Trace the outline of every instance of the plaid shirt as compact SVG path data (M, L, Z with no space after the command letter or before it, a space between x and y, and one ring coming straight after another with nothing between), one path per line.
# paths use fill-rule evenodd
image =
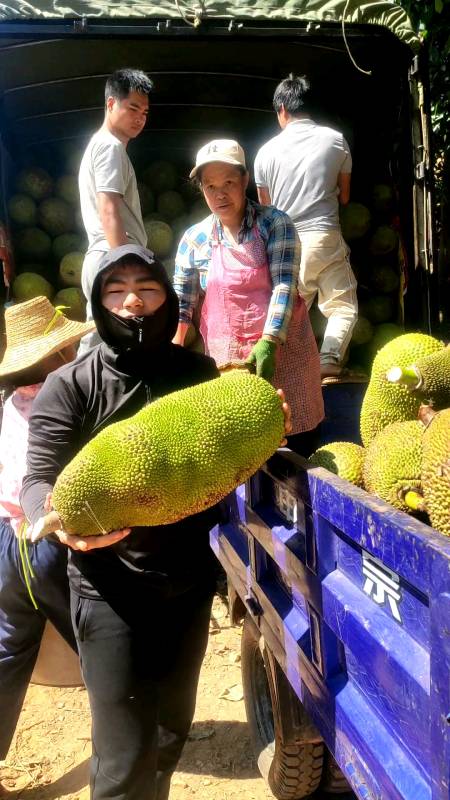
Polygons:
M275 337L281 341L285 341L294 301L297 294L297 286L300 263L300 242L294 226L289 217L283 212L271 206L262 206L248 199L246 209L238 238L239 243L250 241L253 235L252 230L255 222L266 247L268 262L273 289L263 333ZM189 228L181 239L176 256L174 282L174 287L179 299L180 307L180 322L190 323L194 311L198 304L200 293L206 291L208 270L211 262L211 242L215 233L226 247L221 223L213 214Z

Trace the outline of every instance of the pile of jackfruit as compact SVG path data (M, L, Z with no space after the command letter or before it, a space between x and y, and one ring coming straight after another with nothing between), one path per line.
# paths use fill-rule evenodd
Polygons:
M399 336L381 348L374 360L370 381L362 405L360 423L362 446L346 442L334 442L319 449L309 460L311 465L324 467L386 501L398 510L427 516L432 527L450 537L450 346L426 334L411 333Z
M86 314L86 303L81 287L81 273L87 242L80 206L78 183L78 173L84 149L69 141L38 146L17 154L17 160L8 184L7 221L11 235L16 274L12 283L12 295L15 302L23 302L38 296L46 296L56 305L64 305L66 317L84 321ZM173 279L177 246L185 230L208 215L209 211L199 191L194 188L186 177L189 171L187 165L176 165L169 160L141 158L136 170L141 209L148 240L148 246L163 263L171 280ZM187 347L203 351L203 345L197 332L192 328L188 333Z

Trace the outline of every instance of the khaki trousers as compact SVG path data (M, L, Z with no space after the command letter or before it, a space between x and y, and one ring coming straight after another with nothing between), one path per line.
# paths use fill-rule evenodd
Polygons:
M340 229L332 229L325 231L299 232L302 250L298 288L309 310L317 294L320 312L328 319L320 352L321 364L341 362L351 338L352 332L357 319L358 306L356 292L357 283L349 261L349 249L342 236Z

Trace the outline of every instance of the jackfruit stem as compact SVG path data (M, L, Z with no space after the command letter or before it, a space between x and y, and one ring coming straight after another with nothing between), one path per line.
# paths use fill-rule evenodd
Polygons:
M414 511L426 511L426 503L424 498L418 491L408 490L404 496L403 500L406 506Z
M387 371L386 376L387 381L392 383L406 386L411 391L419 388L421 383L421 378L416 369L412 366L408 367L393 367Z
M430 404L423 403L420 407L418 413L418 419L424 424L427 428L433 420L437 413L434 409Z

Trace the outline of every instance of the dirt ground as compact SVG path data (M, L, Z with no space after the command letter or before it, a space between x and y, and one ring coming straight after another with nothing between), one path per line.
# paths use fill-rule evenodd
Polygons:
M226 609L220 599L215 598L209 643L201 675L194 723L177 772L173 778L170 800L188 800L195 797L201 800L265 800L273 797L259 774L253 756L246 723L240 672L240 629L230 626ZM82 688L59 688L30 685L16 734L6 760L0 763L0 780L13 800L88 800L88 764L90 752L90 717L86 691Z

